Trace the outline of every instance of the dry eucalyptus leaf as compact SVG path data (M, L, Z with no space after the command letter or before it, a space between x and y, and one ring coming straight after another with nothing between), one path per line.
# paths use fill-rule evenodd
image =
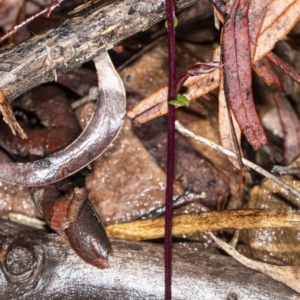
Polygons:
M298 20L300 16L300 0L289 0L287 1L275 0L264 3L265 9L262 9L262 4L260 0L251 1L248 18L249 22L249 26L251 49L252 64L256 62L272 50L276 42L282 39L288 33ZM133 109L127 113L129 117L143 123L159 116L167 113L167 86L150 95L141 102ZM213 72L202 76L189 78L184 85L189 89L184 95L191 101L196 99L219 86L219 68ZM215 54L213 61L218 61Z
M118 137L104 154L93 163L94 171L86 177L86 187L89 193L89 198L98 212L101 216L104 223L109 224L136 219L156 208L163 206L165 199L165 190L166 174L157 164L132 131L131 126L131 121L126 119L123 127ZM183 191L178 183L174 187L174 196L182 195Z
M260 262L249 259L242 255L237 251L226 243L216 237L210 232L211 237L212 237L219 247L225 251L235 259L245 266L258 271L276 280L285 284L300 294L300 267L296 266L278 266Z
M251 45L256 45L253 49L252 54L252 58L253 62L258 61L262 57L266 55L273 48L277 41L283 39L296 23L300 16L300 0L284 0L286 1L278 0L267 0L270 4L266 7L266 11L261 8L262 2L259 0L251 1L249 17L249 21L250 32L253 27L259 28L257 39L254 35ZM264 19L262 22L254 16L258 13L261 13L260 19ZM251 11L251 5L254 8Z
M22 137L20 138L27 138L27 136L26 134L18 123L15 117L11 106L5 93L1 90L0 91L0 110L3 116L3 120L9 125L14 135L17 133Z
M146 98L138 104L131 110L127 112L128 117L136 120L141 123L144 123L159 116L163 115L167 113L167 97L168 87L166 86L161 88ZM187 89L187 92L183 94L186 97L191 101L195 100L207 93L211 91L219 86L219 68L210 73L188 78L184 85ZM220 61L216 59L220 54L219 47L215 52L215 56L216 61Z
M201 136L214 142L220 145L220 137L218 133L218 104L213 101L208 101L204 99L192 102L190 108L193 112L192 114L184 110L178 110L176 113L177 118L183 126L197 135ZM198 142L192 138L186 137L186 138L193 148L209 160L218 171L220 177L226 182L227 182L230 188L230 192L231 196L228 205L232 209L237 209L242 207L243 200L243 194L238 191L241 180L240 171L234 167L228 159L226 155L211 148L204 144Z
M223 206L227 199L229 192L228 184L221 173L212 165L208 159L204 158L202 154L197 152L182 136L175 132L175 152L177 157L174 168L174 178L175 182L179 182L185 191L197 194L205 193L207 197L194 203L195 206L200 203L213 210ZM167 122L166 118L161 118L140 126L136 121L133 128L133 129L138 138L142 141L146 148L152 156L165 171L167 167L166 150L167 152ZM187 114L185 119L188 123L191 117ZM208 127L207 130L210 131L212 127ZM202 119L198 117L197 120Z
M274 85L279 87L283 87L283 84L282 84L278 75L276 72L274 67L270 60L269 61L268 57L263 57L253 65L253 67L256 72L263 80L267 85Z
M224 79L224 86L226 90L226 99L244 135L254 149L257 150L267 143L267 138L257 113L255 106L252 88L252 70L250 45L249 24L249 10L250 0L236 0L229 11L227 7L233 3L229 1L226 7L228 15L225 19L223 30L221 36L221 45Z

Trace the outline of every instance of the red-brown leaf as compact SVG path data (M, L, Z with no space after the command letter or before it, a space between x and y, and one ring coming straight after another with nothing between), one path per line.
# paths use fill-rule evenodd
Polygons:
M283 88L283 84L282 84L278 75L276 72L274 67L272 63L268 58L269 57L264 57L261 59L253 65L253 67L256 72L263 80L267 85L275 85L275 86Z
M224 64L225 90L231 109L237 121L250 144L257 150L267 143L267 139L256 111L252 91L252 80L250 44L250 40L248 22L248 18L247 18L250 2L249 0L240 0L235 3L228 18L225 20L222 44Z

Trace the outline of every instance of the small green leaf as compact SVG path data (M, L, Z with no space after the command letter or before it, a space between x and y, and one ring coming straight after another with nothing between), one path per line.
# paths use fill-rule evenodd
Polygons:
M183 106L184 106L188 107L189 105L189 101L185 96L179 95L178 95L175 100L169 101L168 103L172 105Z
M178 24L178 20L176 16L175 15L173 22L175 28ZM168 28L168 21L165 21L165 27Z

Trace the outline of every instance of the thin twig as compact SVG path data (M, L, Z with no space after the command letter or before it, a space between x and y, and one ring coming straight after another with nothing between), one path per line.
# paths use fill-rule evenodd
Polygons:
M237 159L237 155L231 151L226 149L223 147L205 138L196 135L192 132L183 127L178 121L175 122L175 127L177 131L178 131L185 136L191 137L192 138L197 141L202 143L214 149L219 151L232 158ZM296 190L269 172L257 165L244 158L242 158L242 160L245 165L259 173L273 181L292 194L300 200L300 193Z
M66 0L55 0L55 1L43 9L39 12L32 16L28 18L24 21L21 23L16 25L6 33L4 35L0 36L0 42L4 41L6 39L10 36L17 32L20 28L28 24L37 18L43 15L47 14L47 17L49 17L54 10L61 5L62 2Z

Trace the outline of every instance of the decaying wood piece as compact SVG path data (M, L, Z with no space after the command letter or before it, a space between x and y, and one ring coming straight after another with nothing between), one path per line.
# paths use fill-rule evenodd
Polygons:
M5 92L9 99L13 99L28 90L40 84L51 81L55 81L58 76L70 70L80 66L85 62L90 61L101 53L104 49L109 50L116 44L135 33L145 30L154 24L165 18L165 0L159 0L144 1L138 0L115 0L103 1L97 1L92 5L89 3L79 7L69 14L69 18L58 26L32 38L15 47L9 46L1 49L0 58L0 88ZM180 10L195 3L197 0L180 0L176 2L176 9Z
M1 271L0 276L0 299L7 299L108 299L164 299L164 293L163 278L164 274L163 257L163 247L149 243L131 242L120 240L112 240L113 254L109 258L109 268L102 270L85 263L74 253L65 239L54 234L49 234L44 231L4 220L0 220L0 243L1 247L0 258ZM281 299L299 299L299 295L284 285L273 280L262 274L244 267L229 257L204 253L191 253L174 249L173 254L173 299Z

